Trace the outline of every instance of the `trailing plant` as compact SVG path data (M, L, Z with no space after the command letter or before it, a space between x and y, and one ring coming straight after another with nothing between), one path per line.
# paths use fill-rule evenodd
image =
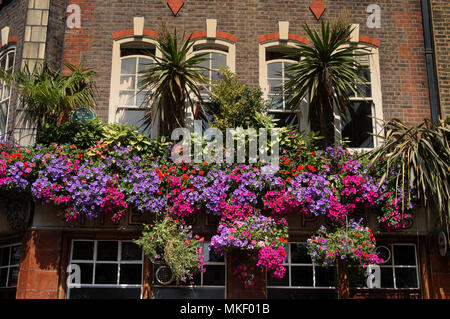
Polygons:
M183 226L180 222L169 217L157 218L153 225L144 225L144 230L140 238L134 241L137 244L142 247L144 254L153 262L164 262L171 270L177 282L181 281L186 282L193 279L194 274L203 270L204 263L203 258L203 247L202 243L204 239L192 234L190 226Z
M391 205L400 206L402 212L408 208L413 199L411 194L404 195L402 189L414 188L417 197L421 199L426 203L430 200L436 207L440 213L441 217L450 217L450 149L449 145L450 137L450 116L434 124L427 120L416 126L408 126L396 118L385 123L385 136L379 136L384 139L384 143L369 155L372 161L382 169L381 182L391 179L395 184L395 195ZM391 178L394 172L396 178Z

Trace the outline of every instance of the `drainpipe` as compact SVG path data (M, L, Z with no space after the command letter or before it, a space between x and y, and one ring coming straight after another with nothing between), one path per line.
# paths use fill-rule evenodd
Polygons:
M429 0L421 0L422 13L423 21L423 25L425 48L425 52L426 64L428 79L429 94L431 111L431 118L433 123L437 123L440 118L439 97L437 77L435 62L435 52L432 34L431 8Z

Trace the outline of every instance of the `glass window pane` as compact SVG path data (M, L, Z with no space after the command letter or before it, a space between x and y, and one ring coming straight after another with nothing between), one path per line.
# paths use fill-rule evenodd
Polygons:
M80 263L76 264L80 267L81 277L81 284L92 284L93 282L93 264L89 263Z
M142 251L140 247L136 244L132 242L122 242L121 260L142 260Z
M142 264L121 264L120 267L120 284L141 284L142 280L141 281L142 275Z
M272 277L268 272L267 277L267 286L289 286L289 273L287 268L284 278L279 279Z
M367 278L365 275L365 271L360 267L349 267L349 279L350 287L367 287Z
M283 108L283 101L281 97L282 96L276 95L271 95L273 96L269 96L269 109L274 110L282 110ZM278 113L274 113L273 117L276 117L280 114Z
M74 241L73 243L72 260L93 260L94 245L94 241Z
M8 268L0 268L0 287L6 287L8 274Z
M396 284L396 288L418 288L417 276L417 272L416 268L396 268L395 271Z
M221 78L221 73L217 71L211 71L211 81L219 81Z
M372 84L362 84L357 86L357 92L359 96L367 97L371 97L372 96L371 85Z
M123 58L121 62L121 74L126 74L135 75L136 73L136 58Z
M20 264L21 250L21 246L12 246L11 249L10 265L16 265Z
M150 127L149 127L145 130L144 131L145 126L142 126L146 111L145 110L133 109L120 109L117 115L117 121L120 123L128 125L132 125L139 129L140 132L145 134L149 136L150 132Z
M316 266L315 269L315 273L316 287L333 287L336 285L335 276L335 267L320 267Z
M100 241L98 242L97 253L97 260L100 261L116 261L118 258L118 242L116 241Z
M119 94L119 102L120 106L135 106L135 102L134 98L135 96L135 92L121 91Z
M282 91L282 81L280 80L270 80L268 81L269 87L269 94L280 94Z
M206 271L203 275L203 285L213 285L220 286L225 285L225 266L219 265L206 265L205 268Z
M313 285L313 267L311 266L292 266L291 275L292 273L292 283L291 281L292 286L305 286L312 287Z
M216 253L214 249L209 250L209 243L204 243L204 249L203 247L204 257L204 261L207 262L224 262L224 255L220 255Z
M10 247L2 247L4 248L0 248L0 266L7 266L9 265L9 261Z
M358 101L353 103L353 108L348 109L347 119L343 119L342 124L342 137L349 140L349 147L362 148L373 148L374 146L373 136L370 134L373 133L372 117L372 104L373 103L369 102Z
M6 55L4 55L4 56L0 58L0 68L5 69L6 69Z
M276 62L272 63L269 63L268 66L268 78L282 78L282 62Z
M137 93L136 98L136 106L140 108L144 108L148 107L146 95L146 92L144 91Z
M117 279L118 265L116 264L96 264L95 273L95 284L117 284Z
M392 288L394 287L393 278L393 273L392 268L388 268L382 267L381 270L381 287L384 288Z
M149 63L150 65L153 61L152 59L144 58L139 58L138 67L138 72L141 72L149 68Z
M390 247L381 245L376 245L378 246L376 250L376 252L379 258L383 259L383 265L391 265L392 263L392 261Z
M136 77L134 76L121 76L120 79L120 90L135 90L136 88Z
M396 266L399 265L416 265L415 254L415 248L414 246L404 245L394 245L394 263Z
M9 271L8 287L16 287L17 285L17 281L19 273L19 267L11 267Z
M224 54L216 53L212 53L212 69L219 69L219 67L226 67L227 64L226 59L226 55Z
M11 52L9 53L8 54L8 64L7 69L11 69L13 67L14 61L14 56L15 52Z
M291 263L301 263L312 264L311 258L307 251L307 245L303 243L298 243L300 244L291 244Z

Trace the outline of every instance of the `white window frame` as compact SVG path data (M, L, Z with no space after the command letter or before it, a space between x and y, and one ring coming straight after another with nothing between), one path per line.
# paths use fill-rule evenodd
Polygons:
M392 269L393 283L393 287L385 287L375 288L375 289L390 290L394 291L403 290L407 290L416 291L421 288L420 283L418 256L417 248L416 244L412 243L392 243L390 244L385 244L377 245L377 248L384 247L388 249L390 253L390 260L392 261L391 265L382 263L382 264L377 265L381 268L388 268ZM410 246L414 247L415 265L395 265L394 260L395 256L394 255L394 246ZM417 287L403 288L399 288L397 287L395 270L398 269L416 269L416 273ZM351 287L351 289L362 290L374 289L374 288L362 287Z
M191 40L193 43L187 55L188 58L199 54L206 53L218 53L226 55L226 67L228 67L232 73L236 73L236 47L235 43L219 39L220 38L208 39L203 38L201 39L197 39ZM189 105L186 110L186 121L188 129L189 127L189 123L192 123L190 129L193 130L195 129L193 124L194 122L194 109ZM226 51L214 48L215 45L227 48ZM211 45L213 48L209 48Z
M369 68L371 80L371 88L372 96L369 98L355 97L351 97L350 100L355 101L372 101L372 126L374 134L382 136L384 135L383 124L383 118L384 120L382 102L381 79L379 60L379 52L378 48L374 46L358 44L357 47L363 47L367 50L369 62ZM338 138L342 138L342 126L341 117L335 108L335 130ZM347 148L351 152L364 152L373 150L373 148ZM376 148L382 144L382 138L377 136L373 136L374 148Z
M16 57L16 47L14 46L12 47L8 47L4 50L0 50L0 60L4 58L6 59L5 61L5 65L8 66L9 62L9 56L12 51L13 61L10 69L6 69L9 70L14 70L15 61ZM8 132L8 125L10 109L11 102L12 90L13 89L9 88L9 94L7 98L2 98L2 96L0 96L0 104L4 103L5 101L7 104L6 119L5 126L5 132L3 132L3 137L4 135L5 137ZM3 90L2 95L4 95L4 91L7 83L3 83ZM3 81L1 80L0 80L1 83Z
M224 262L215 262L205 261L204 267L216 265L224 267L224 274L225 272L224 281L224 285L204 285L203 281L204 274L203 272L199 273L200 277L200 285L192 285L184 284L178 285L174 284L164 285L159 285L155 283L153 286L159 288L177 288L184 289L188 288L193 289L208 289L213 288L220 289L224 288L224 298L226 298L227 292L227 257L224 253ZM204 253L206 248L207 250L209 244L210 246L210 242L204 242L203 245Z
M108 119L108 123L113 123L117 122L116 119L119 109L142 109L136 106L132 107L121 106L119 97L120 89L121 63L122 59L121 54L121 48L123 44L134 42L138 42L147 43L155 47L155 57L162 57L162 54L158 48L157 44L157 40L151 38L143 37L129 37L125 38L119 39L113 41L112 61L111 72L110 93L109 108ZM151 130L151 138L157 138L159 133L158 121L155 121L155 125L152 125ZM140 55L133 55L136 56L142 56Z
M292 41L285 41L276 40L262 43L259 46L259 84L261 89L263 93L263 97L267 102L269 99L268 68L268 64L281 61L286 62L294 63L297 61L286 59L282 59L266 60L266 54L268 49L272 47L277 47L286 46L294 48L298 46L298 42ZM296 127L309 132L310 126L308 120L307 109L301 108L295 112L297 113L298 121ZM284 114L288 113L295 114L291 111L287 110L283 109L284 110L269 110L268 113L279 113Z
M122 261L121 258L122 247L122 243L127 242L132 242L132 240L112 240L104 239L106 240L98 239L94 240L86 239L75 239L71 241L70 260L68 265L83 264L93 264L92 284L84 284L78 285L73 283L69 283L67 287L67 299L70 299L70 293L71 289L84 288L120 288L124 289L129 288L139 288L141 292L140 298L142 299L143 290L144 270L144 255L142 251L141 260L130 260ZM95 274L97 264L117 264L117 284L95 284ZM122 264L138 264L141 263L141 284L120 284L120 269ZM97 258L98 246L98 242L106 242L106 241L118 243L118 255L116 261L98 261ZM73 250L75 242L93 242L94 246L93 259L89 260L79 260L73 259Z
M307 289L330 290L335 290L338 288L335 286L316 286L316 267L326 267L324 266L320 266L313 262L311 263L292 263L291 244L299 244L308 245L304 242L289 242L287 246L288 250L287 254L288 260L282 264L285 268L286 266L289 276L289 284L285 286L273 286L267 285L265 289L296 289L303 290ZM313 281L313 286L292 286L292 266L303 266L312 267ZM270 276L268 273L266 276ZM285 249L286 252L286 246Z
M0 265L0 269L7 269L6 286L0 286L0 289L8 289L15 288L18 286L9 286L9 281L10 269L13 268L18 268L20 272L20 258L19 260L19 264L11 264L11 255L12 247L20 247L20 250L22 250L22 244L20 243L11 243L13 244L1 245L0 248L1 249L9 247L8 264L9 265L3 266Z

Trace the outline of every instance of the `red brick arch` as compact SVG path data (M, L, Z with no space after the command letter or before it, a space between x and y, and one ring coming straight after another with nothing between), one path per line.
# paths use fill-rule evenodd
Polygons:
M237 37L229 33L218 31L216 33L216 39L220 39L224 40L234 43L238 42L237 41ZM192 41L193 40L203 38L207 38L207 31L198 31L196 32L190 33L185 35L185 38L188 39L190 35Z
M279 33L269 33L271 34L266 34L258 37L258 42L261 43L272 41L278 41L279 39ZM288 36L288 40L289 40L301 43L307 44L310 42L305 37L297 34L291 33L289 33Z
M132 29L124 29L126 30L122 30L112 33L112 37L114 40L126 37L130 37L134 36L134 30ZM143 34L144 37L157 38L158 38L158 34L156 31L147 29L144 29Z
M17 43L18 41L18 36L9 36L8 39L8 44L10 44ZM0 44L0 50L2 47L1 42Z

